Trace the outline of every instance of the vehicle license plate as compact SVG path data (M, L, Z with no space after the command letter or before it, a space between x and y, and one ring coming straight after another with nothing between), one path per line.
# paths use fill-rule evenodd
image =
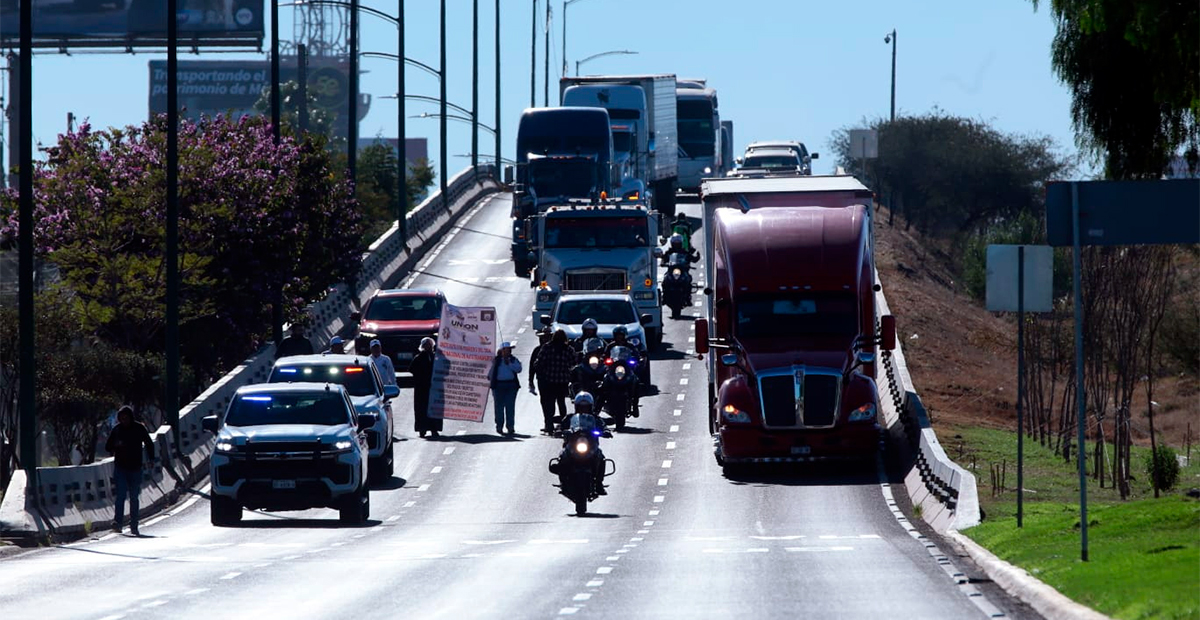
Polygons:
M415 357L415 353L405 352L401 352L396 354L397 360L404 361L411 361Z
M293 480L276 480L272 482L273 489L281 490L284 489L296 489L296 482Z
M809 454L811 450L811 446L793 446L791 449L791 454L796 455L805 455Z

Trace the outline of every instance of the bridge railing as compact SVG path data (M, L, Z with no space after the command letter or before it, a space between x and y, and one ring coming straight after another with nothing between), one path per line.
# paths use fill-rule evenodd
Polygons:
M378 288L398 279L419 257L434 246L459 217L480 200L500 190L497 172L493 165L482 165L464 170L449 181L445 198L437 190L408 213L404 230L395 224L369 246L356 282L340 284L309 307L310 335L323 342L344 329L350 312L360 306ZM15 473L0 504L0 535L18 538L44 538L51 535L75 536L111 526L114 515L113 461L111 457L87 465L37 468L37 483L31 486L23 470ZM151 432L156 448L155 467L146 471L140 499L142 516L150 515L177 501L181 494L207 475L208 462L216 437L200 428L203 417L222 413L239 386L266 380L275 359L275 345L268 344L206 389L180 410L180 452L173 451L170 426L162 426Z

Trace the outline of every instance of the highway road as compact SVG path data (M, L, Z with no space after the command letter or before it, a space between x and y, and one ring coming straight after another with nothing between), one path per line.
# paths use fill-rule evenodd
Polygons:
M372 493L372 520L364 527L340 527L332 509L290 513L247 513L242 527L211 527L204 491L142 527L142 538L110 534L70 544L31 551L0 561L0 615L7 619L232 618L800 618L984 618L999 612L1018 619L1038 616L989 584L959 586L951 574L979 575L964 558L951 557L946 569L894 508L891 496L902 506L903 486L890 484L876 466L782 469L728 480L713 460L704 409L704 364L694 359L690 316L667 324L664 349L653 362L658 394L644 399L643 415L602 447L618 466L606 496L593 503L587 517L574 517L572 504L557 494L546 462L558 453L559 441L540 435L541 417L536 397L523 390L518 400L517 435L496 436L489 412L484 424L450 422L442 439L420 439L412 429L410 394L405 390L399 405L396 478ZM508 257L510 221L507 195L481 202L405 284L441 287L453 304L496 306L503 338L517 341L516 354L525 361L536 341L530 321L533 293L526 281L513 277ZM683 205L686 212L698 217L698 205Z

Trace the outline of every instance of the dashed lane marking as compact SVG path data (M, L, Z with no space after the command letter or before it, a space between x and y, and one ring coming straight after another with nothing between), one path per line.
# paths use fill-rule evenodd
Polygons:
M614 567L608 566L604 566L597 569L596 574L607 574L611 573Z
M679 425L671 425L669 429L669 432L674 433L679 431Z
M430 488L431 484L424 484L419 486L417 490L418 492L422 492L426 491Z
M219 578L222 580L228 580L233 579L241 575L241 572L230 572Z
M597 580L592 580L585 584L585 587L594 588L603 586L604 582L603 580L595 579Z
M669 460L664 460L662 463L662 468L667 469L665 468L670 468L672 465L672 460L667 459Z
M568 607L560 609L559 615L569 615L574 614L579 611L580 608L576 607Z
M678 393L676 400L679 401L683 401L685 398L685 394L681 393L679 395Z
M208 588L196 588L183 593L184 596L189 596L193 595L200 594L209 590Z
M648 512L648 516L655 517L659 515L661 511L659 510L651 510Z
M690 370L691 366L691 362L687 362L682 365L682 370Z
M606 556L606 561L613 562L618 561L620 560L620 556L608 556L607 558Z
M404 504L404 508L410 508L415 505L416 501L409 501Z
M577 593L573 598L573 600L578 601L586 601L590 599L592 595L591 593Z
M106 616L99 620L119 620L125 617L126 614L116 614L112 615Z
M668 478L664 477L665 478L660 478L658 481L658 486L666 486L668 483Z
M676 448L676 442L672 441L668 441L666 445L666 449L668 450L672 450Z
M656 503L662 503L666 497L662 495L658 495L654 497L653 502Z
M643 527L650 527L654 525L654 521L652 520L648 520L643 522Z
M443 455L451 455L455 451L455 447L448 447L443 451Z
M431 474L436 474L441 473L442 469L443 469L442 466L436 466L431 469Z
M679 383L681 384L679 385L688 385L690 379L686 378L681 378Z
M400 515L394 515L389 517L388 517L387 521L392 522L396 521L400 519ZM342 543L335 543L335 545L340 545L344 543Z
M805 546L801 547L785 547L785 551L790 552L836 552L853 551L855 547L845 546Z

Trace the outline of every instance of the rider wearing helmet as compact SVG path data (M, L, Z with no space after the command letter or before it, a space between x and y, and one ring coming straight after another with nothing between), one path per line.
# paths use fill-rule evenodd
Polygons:
M573 431L591 432L597 430L603 435L607 430L606 426L595 409L595 400L589 392L581 391L574 398L573 402L575 413L569 416L565 416L559 424L565 438ZM595 457L594 483L597 495L606 495L607 493L603 484L605 456L599 446L598 436L595 445L596 452Z
M613 339L609 342L605 348L605 355L609 356L614 348L618 346L626 347L637 351L637 347L627 339L628 329L623 325L617 325L613 330Z
M683 236L677 233L672 235L669 240L669 247L662 255L661 260L661 264L665 266L669 264L670 257L676 254L683 255L689 262L694 263L700 260L699 254L694 247L690 248L685 248Z
M606 369L604 362L606 354L604 341L599 338L591 338L583 344L582 358L579 364L574 367L571 372L571 392L574 396L586 391L594 391L602 384Z
M592 318L588 318L581 324L582 335L572 341L572 346L577 352L582 353L585 344L589 339L598 338L598 322Z

